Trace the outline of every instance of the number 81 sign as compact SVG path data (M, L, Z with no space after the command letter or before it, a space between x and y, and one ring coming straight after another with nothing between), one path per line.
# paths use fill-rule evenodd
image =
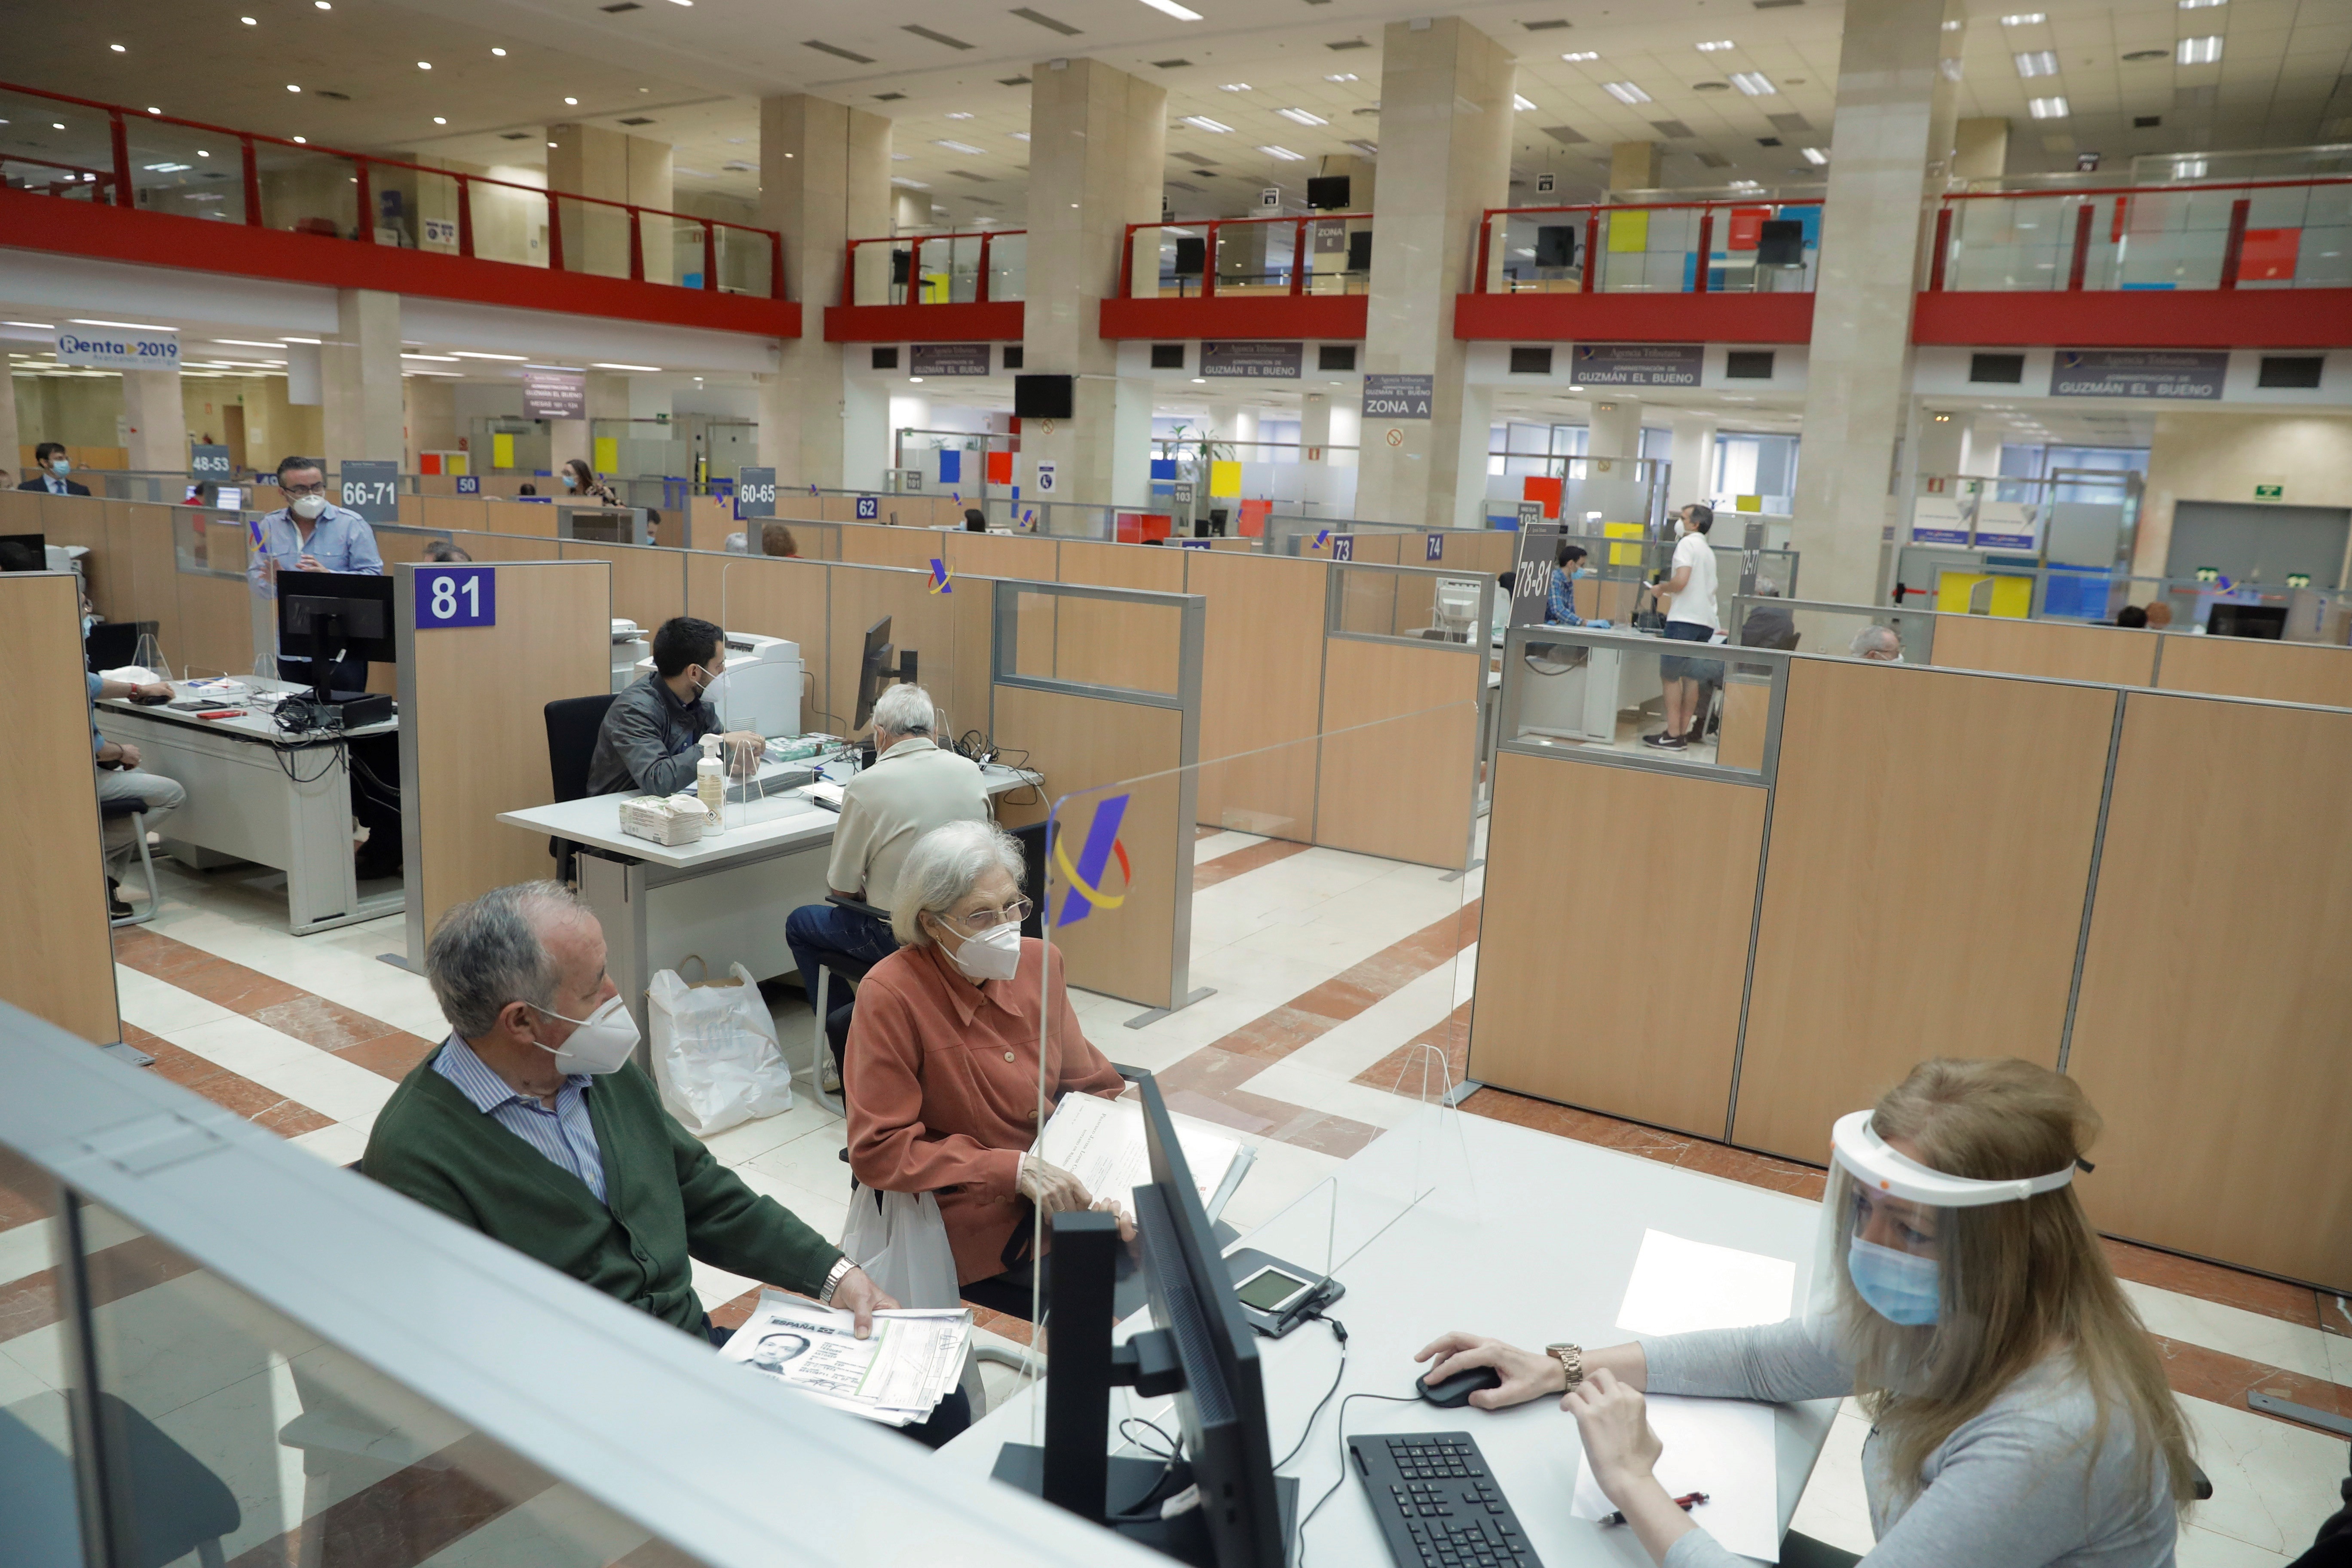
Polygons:
M487 566L449 566L417 570L415 574L415 626L417 630L488 626L496 624L495 568Z

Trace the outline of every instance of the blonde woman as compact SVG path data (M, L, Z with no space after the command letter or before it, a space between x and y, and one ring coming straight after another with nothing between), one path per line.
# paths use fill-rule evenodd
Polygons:
M2100 1123L2074 1081L2026 1061L1937 1059L1921 1064L1874 1109L1837 1122L1812 1309L1806 1317L1771 1326L1649 1338L1586 1353L1570 1345L1536 1353L1469 1334L1447 1334L1423 1351L1433 1382L1475 1367L1493 1367L1504 1381L1470 1400L1490 1410L1556 1393L1575 1418L1595 1477L1654 1561L1667 1568L1717 1568L1739 1562L1671 1500L1652 1473L1662 1447L1644 1418L1643 1392L1781 1401L1858 1394L1874 1421L1863 1464L1877 1545L1864 1561L1874 1568L2166 1568L2173 1563L2178 1511L2197 1483L2184 1425L2147 1331L2121 1292L2071 1184Z

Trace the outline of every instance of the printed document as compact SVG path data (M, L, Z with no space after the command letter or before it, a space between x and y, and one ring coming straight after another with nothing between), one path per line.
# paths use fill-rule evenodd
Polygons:
M1112 1197L1131 1215L1134 1189L1151 1181L1142 1109L1138 1102L1073 1092L1065 1096L1053 1112L1034 1151L1037 1157L1073 1174L1093 1198ZM1254 1149L1192 1119L1172 1116L1181 1151L1210 1219L1215 1220L1255 1157Z
M828 1404L894 1426L926 1421L940 1399L958 1385L971 1333L971 1313L963 1309L888 1310L875 1313L870 1338L856 1339L853 1314L781 1292L764 1289L754 1310L719 1353Z

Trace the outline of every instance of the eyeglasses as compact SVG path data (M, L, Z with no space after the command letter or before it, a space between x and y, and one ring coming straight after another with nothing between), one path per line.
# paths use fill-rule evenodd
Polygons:
M299 484L281 484L280 489L286 494L292 497L313 496L323 496L326 488L323 482L306 485Z
M1003 924L1020 924L1034 912L1034 904L1024 896L1016 899L1001 909L977 910L961 916L943 915L937 917L961 934L973 935Z

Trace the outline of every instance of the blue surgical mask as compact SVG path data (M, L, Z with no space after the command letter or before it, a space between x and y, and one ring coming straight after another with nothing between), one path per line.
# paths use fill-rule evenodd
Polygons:
M63 476L71 470L71 463L67 458L58 457L51 459L50 466L54 472Z
M82 616L83 633L85 638L100 621L100 617L93 614Z
M1847 1268L1850 1279L1864 1302L1890 1321L1905 1327L1933 1324L1938 1318L1940 1293L1937 1261L1854 1238L1849 1240Z
M1572 579L1580 580L1591 577L1594 574L1590 567L1579 567L1570 574Z

